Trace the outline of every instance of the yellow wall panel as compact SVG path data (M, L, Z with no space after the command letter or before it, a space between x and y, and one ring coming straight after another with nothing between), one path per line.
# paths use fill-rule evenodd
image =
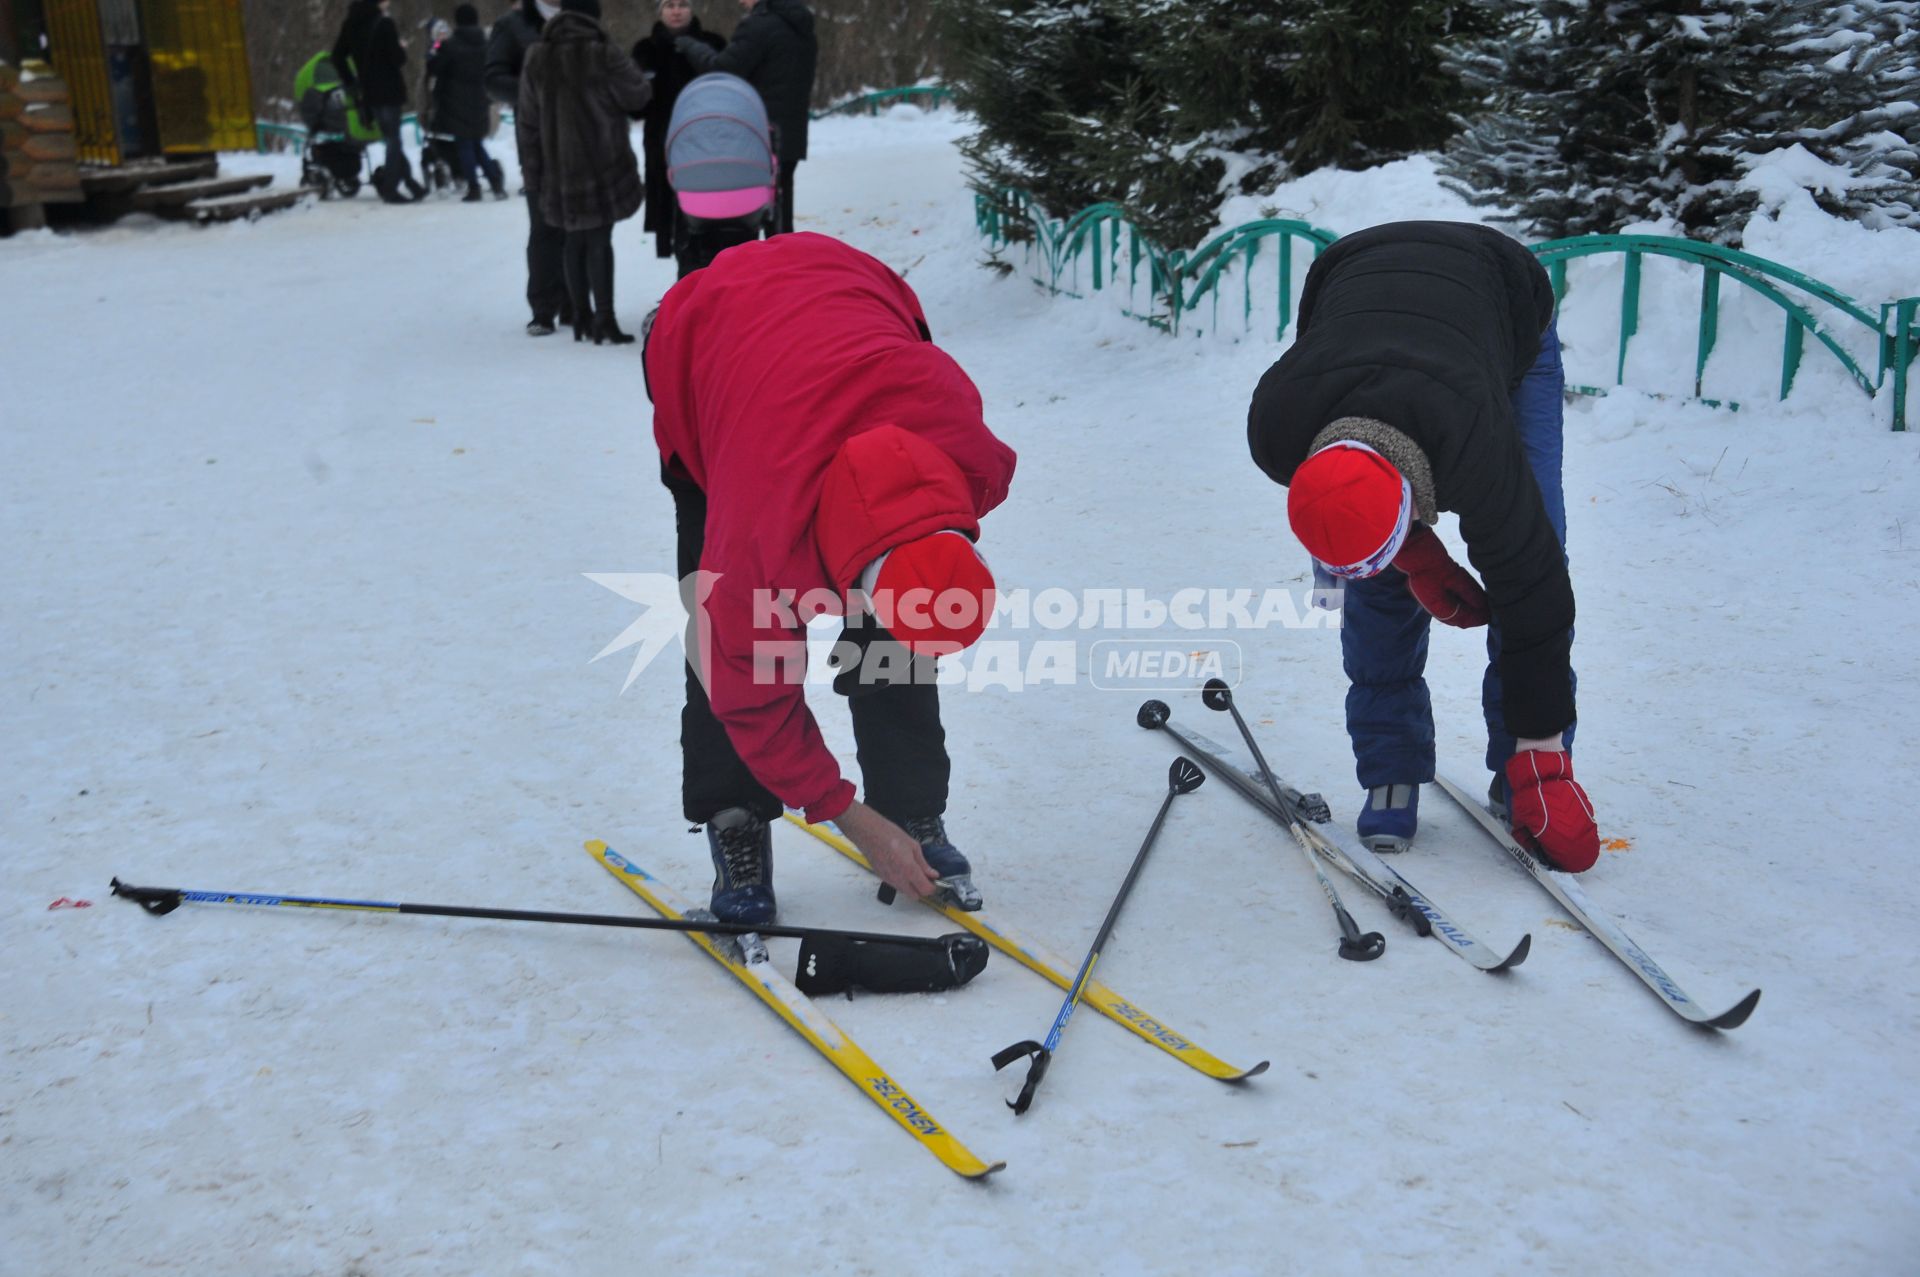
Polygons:
M161 149L167 153L252 149L255 139L250 78L240 0L140 0L151 70L155 113Z
M51 60L71 91L78 153L81 162L111 165L121 161L97 0L44 0Z

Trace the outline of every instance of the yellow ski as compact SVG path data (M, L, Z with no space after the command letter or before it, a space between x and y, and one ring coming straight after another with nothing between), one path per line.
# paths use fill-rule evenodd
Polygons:
M978 1180L1004 1168L1005 1162L984 1163L945 1129L807 997L769 963L744 964L707 934L689 933L689 938L741 981L947 1167L963 1177ZM665 918L683 919L689 907L669 888L598 840L586 842L586 849L611 873Z
M1217 1058L1102 983L1088 979L1081 1001L1203 1074L1221 1081L1236 1082L1262 1074L1268 1067L1266 1060L1244 1070ZM1071 991L1077 970L1036 943L1019 935L1004 923L991 919L985 911L967 912L929 898L921 902L971 932L1065 991ZM789 811L785 818L871 872L871 864L833 825L813 825Z

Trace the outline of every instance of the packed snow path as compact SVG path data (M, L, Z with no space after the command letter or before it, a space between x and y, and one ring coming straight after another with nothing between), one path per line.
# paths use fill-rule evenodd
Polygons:
M696 897L708 878L703 841L678 819L678 666L659 660L621 696L628 656L588 663L637 610L582 574L671 570L673 518L657 474L637 353L522 336L522 203L385 208L363 198L206 233L136 221L100 233L0 241L0 480L5 985L0 1000L0 1274L600 1274L760 1268L804 1272L1890 1272L1910 1266L1920 1232L1913 850L1909 771L1920 752L1913 642L1920 611L1920 445L1814 362L1786 407L1767 406L1768 338L1740 415L1626 394L1569 409L1567 484L1579 618L1580 768L1615 851L1586 883L1693 994L1716 1006L1763 985L1754 1020L1730 1036L1687 1030L1433 794L1419 847L1397 865L1490 942L1535 936L1524 968L1488 978L1405 932L1355 888L1348 902L1390 945L1376 964L1341 963L1320 894L1282 835L1219 785L1175 810L1099 974L1220 1055L1275 1067L1237 1090L1203 1080L1091 1013L1079 1017L1032 1114L1012 1119L988 1054L1045 1027L1059 994L1002 957L955 995L829 1003L826 1009L974 1151L1010 1166L984 1188L955 1180L682 938L500 923L188 907L161 921L106 896L106 881L608 912L636 905L580 848L596 835ZM905 272L1022 464L982 546L1009 587L1300 588L1304 559L1243 443L1246 400L1274 345L1163 334L982 268L949 116L826 121L798 178L802 226L846 237ZM958 790L949 820L997 911L1079 955L1163 793L1167 745L1132 725L1140 694L1099 690L1078 684L948 697ZM1354 812L1336 636L1318 629L1244 634L1243 704L1280 773ZM931 914L875 904L869 881L794 829L777 836L779 898L788 921L934 932ZM1290 205L1335 228L1457 210L1420 165L1325 179ZM1478 636L1436 630L1431 674L1448 770L1479 781ZM619 229L621 319L631 330L672 278L633 222ZM1608 380L1607 299L1565 323L1577 380ZM1796 266L1849 256L1847 229L1812 223ZM823 725L852 765L844 710L822 695Z

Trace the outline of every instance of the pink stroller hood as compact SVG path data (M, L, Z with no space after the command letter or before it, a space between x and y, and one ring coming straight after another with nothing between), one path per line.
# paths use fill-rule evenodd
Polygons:
M677 192L676 197L683 212L690 216L708 220L719 220L743 217L762 210L772 203L776 193L773 185L732 191L701 192L687 191Z

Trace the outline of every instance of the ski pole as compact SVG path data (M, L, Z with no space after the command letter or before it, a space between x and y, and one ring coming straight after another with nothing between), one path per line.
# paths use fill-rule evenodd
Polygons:
M1231 689L1222 679L1214 678L1204 683L1202 701L1208 708L1229 713L1250 751L1275 802L1288 817L1287 828L1311 864L1321 887L1333 910L1342 933L1339 956L1356 961L1370 961L1384 953L1385 938L1377 931L1362 935L1326 873L1320 859L1301 826L1297 809L1285 800L1278 783L1234 700Z
M1016 1115L1026 1113L1058 1047L1065 1028L1080 1000L1102 949L1160 831L1175 796L1196 790L1206 777L1194 762L1183 757L1176 759L1168 772L1168 791L1141 846L1051 1026L1044 1043L1027 1040L1005 1047L991 1058L997 1072L1022 1056L1033 1059L1018 1098L1007 1102Z
M1384 954L1385 937L1377 932L1361 932L1325 871L1325 867L1302 826L1297 806L1288 801L1232 700L1231 691L1223 681L1214 678L1205 685L1202 701L1211 709L1229 711L1252 752L1284 824L1307 861L1332 910L1341 933L1338 956L1351 961L1371 961ZM1136 720L1143 726L1167 731L1185 746L1193 749L1192 744L1170 726L1168 709L1163 702L1151 701L1142 706Z
M860 976L870 973L887 984L900 980L900 969L951 973L945 989L966 983L985 966L986 942L965 933L926 937L768 924L739 924L710 919L676 919L360 900L340 898L135 886L113 878L111 894L130 900L155 917L171 913L183 903L221 904L388 913L610 927L718 935L798 938L803 941L801 972L807 973L808 945L823 953L841 983L803 985L803 993L840 992L854 984L875 988Z

